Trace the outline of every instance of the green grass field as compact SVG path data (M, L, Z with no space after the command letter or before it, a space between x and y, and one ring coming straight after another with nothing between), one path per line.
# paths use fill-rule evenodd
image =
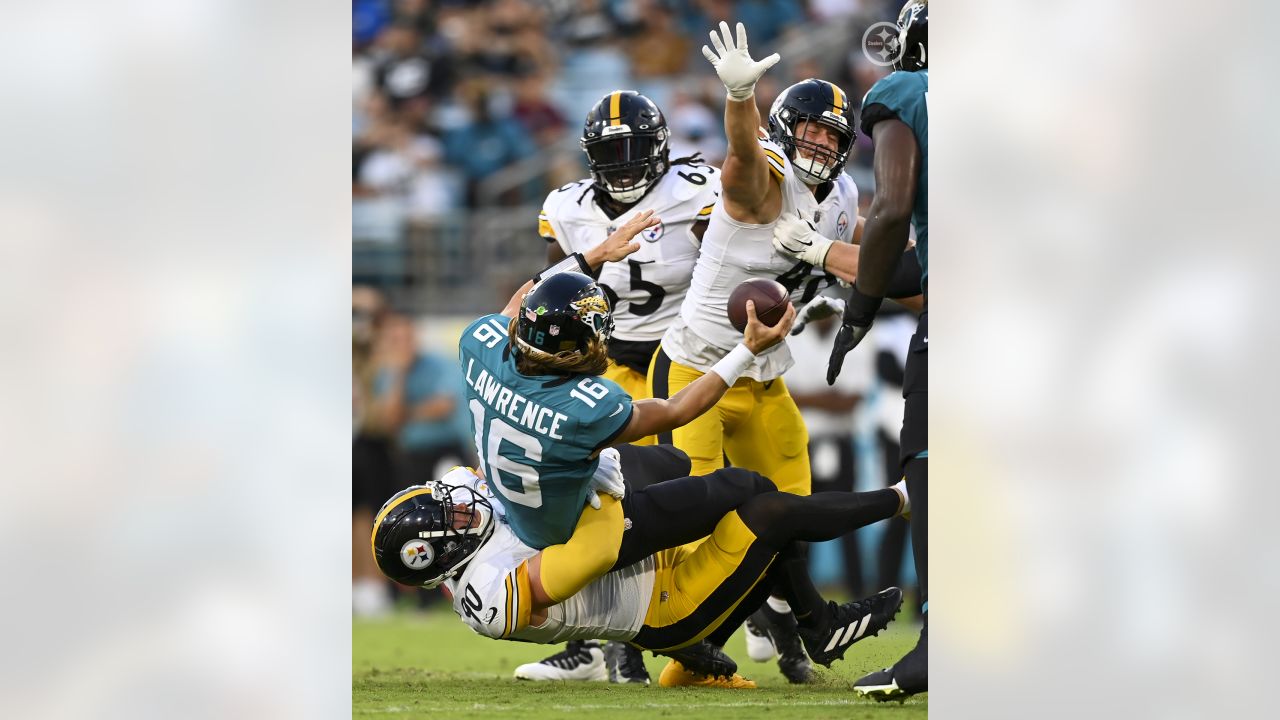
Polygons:
M353 716L423 718L492 716L525 719L561 718L573 713L592 718L716 717L785 719L794 718L927 718L927 695L910 699L905 705L857 700L848 686L863 673L889 665L914 645L919 629L904 613L881 635L859 643L829 670L818 668L822 679L817 685L789 686L772 663L757 664L747 659L741 629L731 640L726 650L740 663L740 673L760 684L757 690L665 689L657 686L657 679L666 660L646 652L646 662L655 683L650 687L616 686L605 683L535 683L512 680L515 666L544 657L558 648L521 643L488 640L475 635L445 607L425 612L402 612L382 621L353 620Z

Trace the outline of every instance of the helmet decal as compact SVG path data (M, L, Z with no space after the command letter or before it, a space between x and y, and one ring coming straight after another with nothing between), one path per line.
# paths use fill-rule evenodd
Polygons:
M435 553L431 545L419 539L413 539L405 542L400 551L400 557L405 566L413 570L422 570L431 564L435 557Z

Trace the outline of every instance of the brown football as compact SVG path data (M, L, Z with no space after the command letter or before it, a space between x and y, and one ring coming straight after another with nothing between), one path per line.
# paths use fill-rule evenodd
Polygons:
M752 278L738 285L731 294L727 306L727 314L733 327L740 332L744 331L747 324L746 300L754 300L756 315L761 322L771 327L777 324L785 313L788 304L789 294L783 285L772 279L760 278Z

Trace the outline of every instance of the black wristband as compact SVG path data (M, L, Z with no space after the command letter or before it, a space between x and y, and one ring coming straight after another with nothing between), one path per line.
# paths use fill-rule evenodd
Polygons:
M883 297L873 297L862 293L855 282L850 290L850 294L843 316L845 325L861 327L871 326L875 315L883 301Z

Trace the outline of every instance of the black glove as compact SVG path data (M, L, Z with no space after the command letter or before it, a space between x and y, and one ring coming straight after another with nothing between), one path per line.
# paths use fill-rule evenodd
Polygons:
M862 341L869 331L876 313L883 302L883 298L867 296L860 291L855 282L846 305L842 324L834 341L827 373L827 383L833 385L842 367L845 356Z

